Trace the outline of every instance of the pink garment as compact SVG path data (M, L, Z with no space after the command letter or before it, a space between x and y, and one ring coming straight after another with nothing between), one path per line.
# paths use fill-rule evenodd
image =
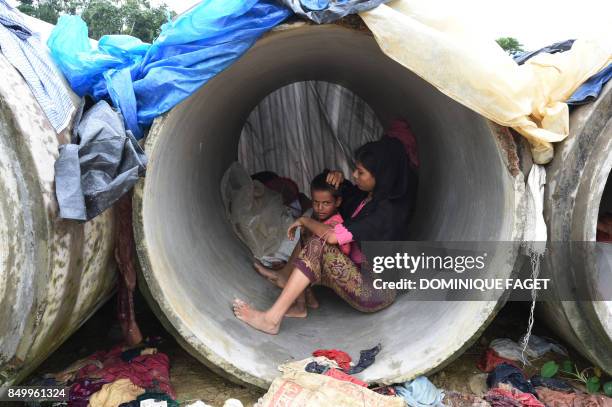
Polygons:
M336 234L338 240L338 244L340 249L345 255L350 256L351 246L350 241L346 242L340 242L340 238L338 238L336 230L338 226L343 229L346 230L342 225L343 219L340 214L337 213L332 216L323 222L323 223L333 227Z
M334 232L339 245L342 245L350 243L354 241L352 233L342 224L337 224L334 228ZM365 257L362 252L356 244L350 245L351 250L347 255L355 264L359 265L365 261ZM355 210L350 218L353 218L358 215L366 204L366 200L364 199Z

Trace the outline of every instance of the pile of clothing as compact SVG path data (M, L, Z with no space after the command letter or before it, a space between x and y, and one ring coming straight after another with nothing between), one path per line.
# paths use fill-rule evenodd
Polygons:
M297 405L307 407L332 406L339 407L351 407L357 405L362 405L374 407L405 407L405 401L394 393L389 393L380 387L368 388L368 384L352 375L361 372L373 364L376 356L381 351L381 345L361 351L359 361L355 364L351 364L352 359L346 352L335 349L325 350L321 349L313 352L313 357L279 366L282 376L274 380L266 395L259 400L255 407L275 407L282 401L287 405Z
M36 385L60 386L69 387L69 396L68 405L72 407L139 407L144 400L153 400L165 402L166 407L178 407L179 403L175 401L176 395L170 381L169 373L170 365L167 355L159 352L153 346L158 340L147 340L144 345L131 348L117 346L108 351L100 351L73 363L61 372L45 375L43 379L36 381Z
M528 363L528 358L538 358L551 351L561 355L567 356L567 351L560 345L548 339L534 335L530 335L525 351L523 353L522 339L516 342L508 338L499 338L491 341L488 348L477 365L479 369L485 372L491 372L495 367L501 363L506 363L511 365L518 366L518 362Z

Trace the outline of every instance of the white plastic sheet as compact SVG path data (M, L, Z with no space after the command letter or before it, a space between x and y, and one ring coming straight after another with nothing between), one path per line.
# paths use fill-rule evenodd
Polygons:
M432 0L396 0L360 14L385 54L435 86L445 94L498 124L514 128L530 142L535 163L547 164L553 157L552 142L558 142L567 137L569 132L569 110L564 101L588 78L607 66L612 60L610 44L591 40L577 40L570 51L556 54L539 54L520 67L490 38L480 36L471 30L470 23L451 13L444 14L444 2Z

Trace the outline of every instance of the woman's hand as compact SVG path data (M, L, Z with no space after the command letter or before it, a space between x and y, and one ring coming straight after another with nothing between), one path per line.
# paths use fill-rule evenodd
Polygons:
M303 226L302 219L301 217L297 219L290 226L288 229L287 234L289 240L293 241L295 238L295 234L297 229Z
M341 185L344 180L344 176L342 172L340 171L329 171L329 172L326 178L326 182L331 185L336 189Z

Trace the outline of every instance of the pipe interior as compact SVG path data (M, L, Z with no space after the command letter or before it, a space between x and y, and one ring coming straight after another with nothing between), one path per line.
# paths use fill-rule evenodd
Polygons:
M504 165L487 121L449 98L384 55L370 35L337 26L305 26L275 32L261 39L247 54L170 113L152 129L147 153L151 159L144 188L142 221L149 269L145 274L151 290L164 315L193 350L236 377L256 384L270 381L279 374L276 366L288 360L305 358L318 348L340 348L357 357L360 351L381 342L384 347L375 364L357 377L367 380L391 381L411 378L441 364L462 348L490 316L495 304L488 302L415 302L403 294L390 308L374 314L359 313L332 296L323 298L320 309L312 312L306 319L285 319L279 335L271 336L253 330L234 318L230 303L237 296L260 308L271 306L279 291L253 271L251 257L226 220L219 187L222 174L236 160L240 133L249 114L266 95L292 82L311 80L325 81L342 85L366 101L384 126L397 116L409 120L417 137L421 165L417 207L410 233L414 240L434 240L503 241L512 239L514 202L513 181ZM512 266L501 264L495 271L507 276Z

